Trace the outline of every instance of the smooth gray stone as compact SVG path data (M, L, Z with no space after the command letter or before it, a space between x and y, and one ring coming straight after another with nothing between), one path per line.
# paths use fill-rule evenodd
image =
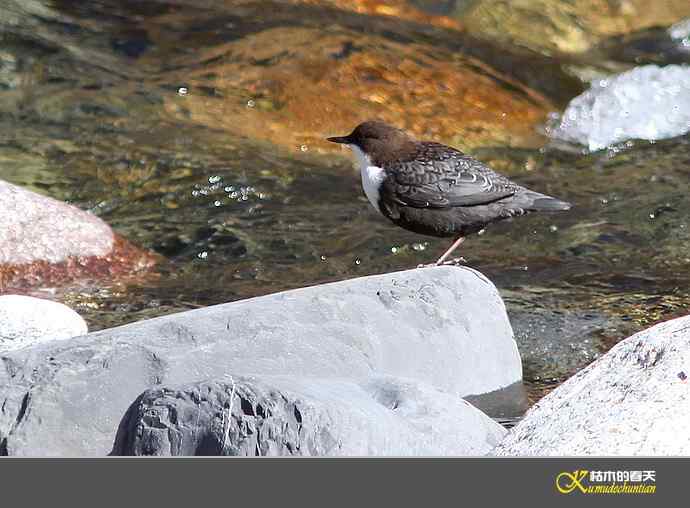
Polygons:
M377 375L415 379L458 397L492 392L520 381L522 372L520 358L504 306L494 285L477 271L456 267L437 267L367 277L311 287L161 317L58 342L38 345L0 355L0 451L12 455L105 455L111 450L117 426L126 409L144 390L162 385L180 385L232 375L292 375L302 377L365 380Z
M525 455L536 456L548 455L553 456L690 456L690 426L687 419L690 413L690 315L659 324L623 340L595 362L572 377L537 403L512 430L492 454L503 456Z
M188 385L176 389L164 387L147 390L132 405L121 422L112 455L297 456L406 456L432 455L473 456L487 454L506 433L505 429L464 400L414 381L389 378L380 378L360 383L338 379L314 379L290 377L240 377Z

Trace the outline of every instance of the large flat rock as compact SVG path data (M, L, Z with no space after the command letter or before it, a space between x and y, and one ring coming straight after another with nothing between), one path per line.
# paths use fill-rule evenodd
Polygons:
M623 340L602 357L571 378L536 404L502 442L494 453L501 456L526 455L582 456L587 455L618 455L675 456L690 455L690 427L688 423L690 402L690 315L662 323Z
M415 381L387 378L375 378L361 383L339 379L316 379L289 377L248 378L227 376L223 382L205 382L178 388L157 388L148 390L132 404L121 424L113 451L113 455L341 456L483 455L493 448L507 430L462 399Z
M4 354L0 374L0 442L7 453L15 455L103 455L110 452L118 423L131 402L145 390L162 385L181 385L231 375L292 375L302 377L361 380L380 375L413 379L459 397L496 391L521 381L521 362L504 305L492 283L475 270L456 267L438 267L367 277L285 292L181 313Z

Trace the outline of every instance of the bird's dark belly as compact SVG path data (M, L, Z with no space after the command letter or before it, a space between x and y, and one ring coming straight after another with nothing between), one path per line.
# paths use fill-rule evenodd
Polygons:
M493 204L485 205L441 209L427 208L418 208L403 206L397 208L396 212L387 217L397 225L419 234L438 237L454 237L471 235L478 232L491 223L505 219L515 215L520 215L526 213L521 209L508 209L503 206Z

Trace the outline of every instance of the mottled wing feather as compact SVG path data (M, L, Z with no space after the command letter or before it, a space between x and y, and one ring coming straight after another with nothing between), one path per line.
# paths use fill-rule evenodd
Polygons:
M480 162L458 151L437 143L421 143L418 151L413 160L396 162L387 165L389 176L384 184L383 191L388 193L398 204L419 208L444 208L487 204L513 195L520 186L495 172Z

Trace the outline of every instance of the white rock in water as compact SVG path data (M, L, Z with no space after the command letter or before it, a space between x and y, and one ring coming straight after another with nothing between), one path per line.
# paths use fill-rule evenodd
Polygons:
M525 455L574 456L592 455L601 456L635 455L650 456L679 456L690 455L690 427L688 420L690 413L690 315L662 323L623 340L598 360L571 378L537 403L491 454L504 456Z
M632 139L658 140L678 136L690 131L690 66L674 65L663 67L648 64L618 75L592 82L590 90L573 99L563 114L559 125L550 131L551 137L588 146L589 150L598 150L617 143Z
M671 26L668 30L669 35L674 39L680 40L683 45L687 45L690 51L690 40L686 41L690 36L690 17L677 23Z
M0 351L14 350L42 342L64 339L86 334L88 332L86 323L82 317L70 308L60 303L42 299L18 295L2 295L0 299Z

